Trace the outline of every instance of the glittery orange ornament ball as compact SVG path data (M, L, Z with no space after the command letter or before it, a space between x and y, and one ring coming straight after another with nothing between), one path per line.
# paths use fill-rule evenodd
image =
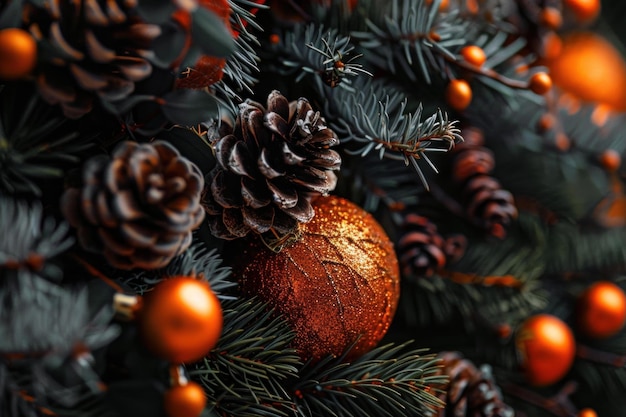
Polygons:
M544 386L552 384L560 380L569 370L573 362L575 354L575 340L571 330L566 324L557 317L547 314L540 314L531 317L522 324L516 336L516 346L522 357L522 366L530 383L537 386Z
M156 354L174 363L184 363L199 360L215 346L221 334L223 322L223 315L219 300L207 282L191 277L180 276L167 279L156 285L153 291L144 296L143 305L139 312L139 321L141 333L147 347Z
M303 359L317 360L329 354L340 355L361 336L348 356L348 360L356 358L374 347L386 333L397 307L399 295L399 267L392 243L382 228L371 215L351 202L338 197L319 197L314 203L315 215L311 222L300 225L301 238L287 245L278 253L272 252L257 240L250 241L239 258L244 264L234 269L244 293L257 296L271 305L289 322L296 334L294 345Z
M613 283L608 281L600 281L593 284L583 292L580 298L578 307L577 316L580 328L585 334L595 338L605 338L613 336L621 330L626 323L626 296L624 292L620 287Z

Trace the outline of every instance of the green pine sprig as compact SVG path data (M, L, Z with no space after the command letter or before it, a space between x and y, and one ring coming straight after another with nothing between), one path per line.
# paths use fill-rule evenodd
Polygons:
M438 361L434 355L427 354L422 350L406 350L410 341L399 345L387 344L376 348L350 363L344 361L345 357L328 357L317 363L308 363L301 372L300 379L293 384L299 415L307 416L359 417L368 415L385 416L413 415L421 416L443 406L442 402L431 393L432 386L446 383L447 377L438 375Z
M290 346L294 334L284 320L278 317L263 303L255 299L242 300L224 302L224 329L218 344L205 359L189 368L190 377L202 385L209 399L209 405L221 415L252 416L289 416L293 407L293 402L284 386L285 381L296 377L298 370L301 366L300 358Z

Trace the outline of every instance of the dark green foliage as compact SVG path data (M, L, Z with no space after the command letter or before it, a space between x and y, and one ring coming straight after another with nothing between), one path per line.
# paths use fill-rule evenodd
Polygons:
M291 395L283 385L285 381L296 376L301 363L294 349L289 347L294 335L287 324L258 300L238 300L224 303L224 326L223 335L216 346L206 359L190 367L190 376L204 386L208 396L210 406L221 414L244 416L288 416L292 405Z
M343 362L343 357L328 357L315 364L307 363L301 373L300 380L295 383L293 388L297 398L298 415L307 416L320 416L353 417L369 415L384 416L412 415L419 416L429 415L430 411L443 405L434 395L426 391L427 387L445 383L448 378L437 374L437 361L433 355L425 354L424 350L407 350L410 342L400 345L382 345L350 363Z

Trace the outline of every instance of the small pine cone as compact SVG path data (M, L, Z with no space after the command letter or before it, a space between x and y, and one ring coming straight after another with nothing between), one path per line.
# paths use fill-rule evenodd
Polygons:
M192 237L191 233L203 220L204 212L200 203L200 197L204 184L203 176L198 168L167 143L158 141L150 144L142 144L128 141L122 143L113 151L111 160L103 156L94 157L88 161L83 171L83 189L71 188L66 191L61 201L63 214L72 226L78 228L79 243L87 250L103 254L112 266L123 269L154 269L164 267L177 255L181 253L190 245Z
M469 360L465 359L457 352L442 352L438 356L441 361L442 366L440 374L449 376L449 382L443 386L437 387L441 390L438 394L439 398L445 402L446 406L438 411L437 417L514 417L514 410L503 402L500 390L496 384L491 372L491 368L487 365L483 365L479 370Z
M446 263L445 242L438 232L435 224L425 217L414 214L409 214L405 217L403 226L404 232L399 241L397 247L398 257L402 270L404 276L432 276L437 269L444 267Z
M90 1L63 1L31 2L24 8L23 23L35 38L49 44L60 53L56 57L41 59L36 71L36 80L41 96L51 104L60 104L67 118L77 118L92 110L94 96L106 101L123 100L134 92L136 83L145 79L151 75L153 67L149 60L156 54L151 49L154 40L163 33L160 26L142 21L137 13L137 1L111 0L94 0Z
M267 100L267 109L257 102L248 100L240 105L240 113L233 130L215 142L217 165L208 176L207 185L210 189L204 201L211 230L215 236L225 239L241 238L251 231L261 234L271 230L283 236L296 231L299 223L306 223L312 219L314 212L310 202L315 196L326 195L335 188L337 177L334 172L340 168L341 160L340 155L329 147L339 144L336 134L326 126L324 119L312 109L308 101L303 98L290 103L277 91L272 91Z
M477 175L472 178L465 184L464 191L468 216L480 226L486 230L495 237L502 238L506 237L506 228L518 214L517 208L514 204L513 196L509 191L502 189L500 183L492 177L485 175Z

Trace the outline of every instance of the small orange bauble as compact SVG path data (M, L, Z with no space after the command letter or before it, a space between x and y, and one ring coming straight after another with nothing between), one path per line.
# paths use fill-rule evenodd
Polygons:
M543 64L548 67L553 81L558 87L582 100L607 104L617 111L626 111L626 63L615 47L599 35L590 32L574 33L564 38L560 55L553 59L546 60Z
M209 286L207 282L191 277L180 276L167 279L156 285L153 291L147 294L144 298L142 307L139 313L140 329L144 340L148 348L158 355L173 363L183 363L192 362L200 359L208 353L216 344L221 334L223 318L220 302Z
M550 29L555 30L559 28L562 24L562 17L561 13L558 9L551 7L547 7L541 11L540 18L541 23L546 27Z
M399 296L399 266L391 241L372 215L345 199L331 196L317 198L313 204L315 215L310 222L300 225L300 239L287 245L278 253L272 252L257 240L251 240L243 250L234 272L244 293L257 296L274 308L287 320L296 333L293 344L302 358L318 360L327 355L340 355L360 337L347 359L358 357L374 347L385 334L395 313Z
M623 328L626 321L626 296L621 288L612 282L604 281L600 281L593 284L584 291L580 299L577 314L578 322L581 330L590 337L599 338L604 338L612 336L619 332Z
M471 102L472 98L472 91L470 86L468 82L464 80L457 79L451 80L446 89L445 94L446 101L454 110L461 111L467 108Z
M583 22L588 22L595 19L599 14L601 6L601 0L564 0L563 3L566 8L572 11L578 21Z
M206 398L203 390L201 386L194 382L189 382L184 385L175 386L168 390L164 395L164 408L168 417L199 417L206 405Z
M620 154L616 151L612 149L608 149L601 154L599 159L601 164L607 171L611 172L615 172L620 167L621 163L621 158Z
M475 66L480 67L483 65L486 60L486 55L483 49L477 46L473 45L469 45L462 48L460 52L461 55L465 61Z
M552 80L550 76L544 72L538 72L531 76L529 83L529 87L535 94L542 95L547 93L552 87Z
M573 362L575 354L575 342L574 337L569 327L557 317L546 314L541 314L530 317L522 324L516 336L516 346L521 355L522 365L528 380L531 384L538 386L544 386L552 384L560 380L569 370Z
M590 408L586 408L584 409L583 409L578 412L577 417L598 417L596 411Z
M11 80L22 78L29 74L34 67L37 59L37 45L35 39L27 32L21 29L15 28L0 29L0 79Z

